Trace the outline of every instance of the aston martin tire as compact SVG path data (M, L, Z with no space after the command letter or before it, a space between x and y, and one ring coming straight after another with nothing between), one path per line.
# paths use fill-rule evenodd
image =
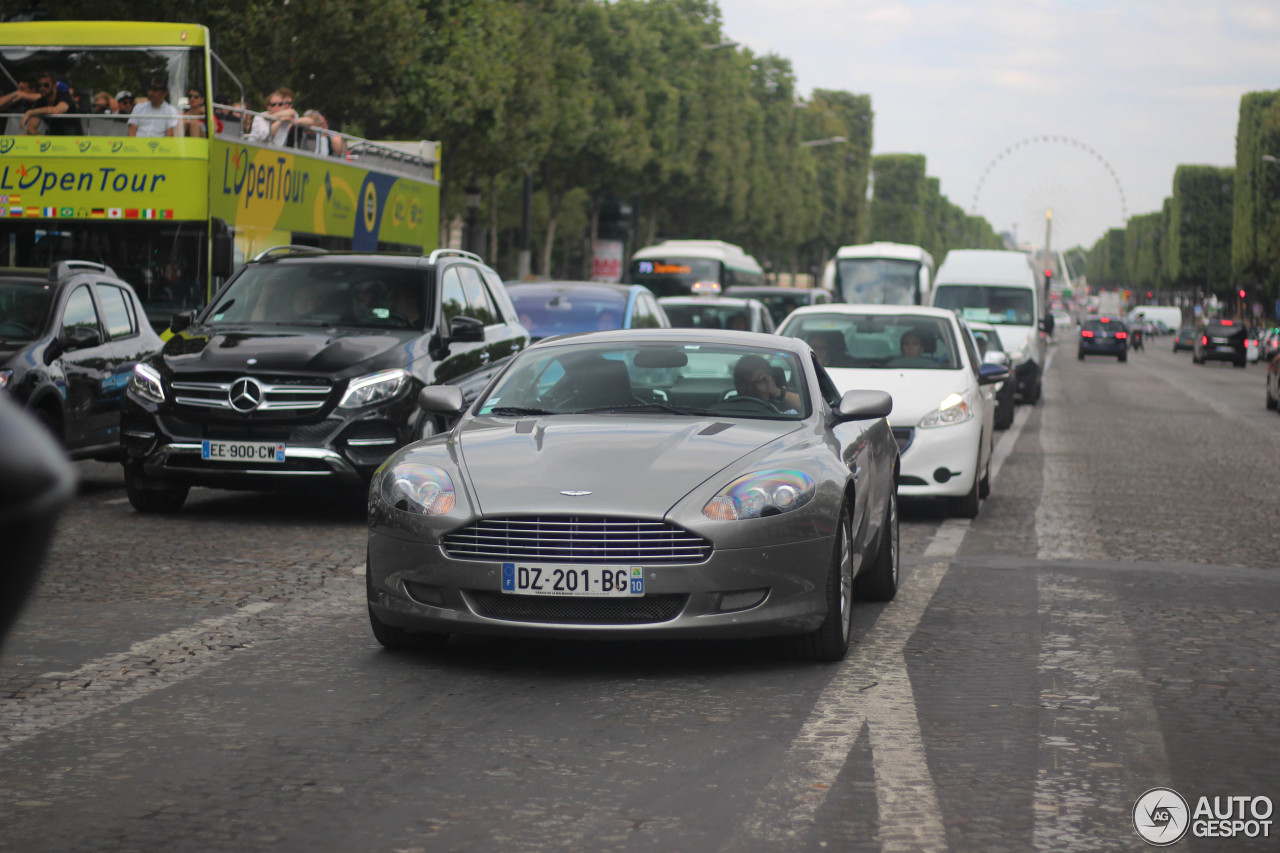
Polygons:
M975 474L971 488L965 496L948 498L950 514L956 517L972 519L977 517L980 507L980 476Z
M847 655L851 636L854 581L853 574L853 548L851 522L847 506L842 506L838 520L838 528L825 586L826 616L821 626L813 632L798 637L798 652L806 659L822 662L838 662Z
M900 569L899 528L897 497L896 492L891 493L880 541L874 560L871 565L856 577L854 585L855 599L873 601L891 601L895 596L898 588Z
M148 480L141 472L125 468L125 483L127 496L132 506L139 512L167 514L177 513L182 509L189 492L189 487L184 485L159 484Z

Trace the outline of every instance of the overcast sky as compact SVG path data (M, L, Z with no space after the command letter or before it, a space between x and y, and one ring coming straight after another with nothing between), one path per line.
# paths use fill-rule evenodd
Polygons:
M820 87L870 94L875 115L874 153L918 153L926 155L929 175L940 179L943 194L968 212L983 215L998 231L1014 230L1020 240L1043 244L1047 209L1053 209L1053 247L1090 246L1110 227L1122 227L1126 216L1157 211L1172 192L1172 176L1178 164L1234 165L1239 102L1245 92L1280 89L1280 0L1079 0L933 0L924 3L877 0L719 0L726 36L757 53L776 53L792 62L803 97Z

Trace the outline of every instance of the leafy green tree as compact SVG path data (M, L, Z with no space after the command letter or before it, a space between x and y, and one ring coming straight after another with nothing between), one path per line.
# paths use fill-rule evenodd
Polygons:
M1280 90L1246 93L1241 100L1236 138L1237 142L1234 184L1231 255L1232 269L1238 280L1255 286L1273 302L1280 297L1280 164L1276 158L1280 158Z
M926 157L916 154L882 154L874 157L872 163L874 177L873 194L871 205L871 241L889 241L919 246L924 232L924 210L926 190Z
M1231 245L1234 169L1199 165L1179 165L1174 173L1169 239L1169 275L1174 282L1210 293L1231 288Z

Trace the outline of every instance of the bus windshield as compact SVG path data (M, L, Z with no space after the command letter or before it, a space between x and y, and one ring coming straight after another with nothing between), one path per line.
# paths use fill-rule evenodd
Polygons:
M651 259L633 260L630 269L630 281L643 285L658 297L689 295L695 282L708 281L724 284L722 277L722 262L704 258L669 257L662 259Z
M3 46L0 50L0 69L7 87L31 86L37 92L41 76L51 76L58 90L71 98L73 114L95 114L92 120L61 119L68 123L75 121L78 126L70 132L91 135L127 135L126 118L112 118L94 107L95 93L104 92L112 97L121 92L132 94L135 104L146 102L151 81L159 81L167 88L166 101L181 111L188 106L186 98L190 90L205 92L202 47L48 47ZM25 132L8 126L21 121L21 114L10 113L4 129L7 136ZM49 133L65 132L51 126ZM83 121L93 121L87 129Z
M915 305L921 302L918 290L921 263L916 261L879 258L842 258L837 261L838 283L838 293L843 302L851 304Z

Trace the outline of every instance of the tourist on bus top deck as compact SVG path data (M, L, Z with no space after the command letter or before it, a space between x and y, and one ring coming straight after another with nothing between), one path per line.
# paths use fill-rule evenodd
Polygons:
M25 79L18 82L18 89L0 98L0 110L9 113L24 113L39 101L41 96L35 79Z
M28 136L40 133L40 121L44 121L47 134L52 135L82 135L82 127L79 119L55 117L65 113L77 113L72 95L68 87L58 84L50 71L39 74L37 86L40 98L24 113L23 126Z
M148 87L148 100L139 103L134 107L128 122L128 136L133 137L151 138L170 137L177 135L179 124L179 111L166 100L168 92L166 81L152 78Z
M183 130L184 136L203 138L208 136L207 119L207 107L203 92L195 86L189 88L187 95L188 107L182 111ZM215 113L215 132L222 132L224 126L222 117Z
M302 129L298 143L298 147L303 150L310 151L322 156L345 157L345 146L342 136L337 133L327 133L330 129L327 118L318 110L309 108L295 124Z
M293 93L289 88L282 87L268 95L266 103L269 118L258 115L253 116L251 128L246 137L251 140L269 143L281 147L294 147L293 136L299 115L293 107Z

